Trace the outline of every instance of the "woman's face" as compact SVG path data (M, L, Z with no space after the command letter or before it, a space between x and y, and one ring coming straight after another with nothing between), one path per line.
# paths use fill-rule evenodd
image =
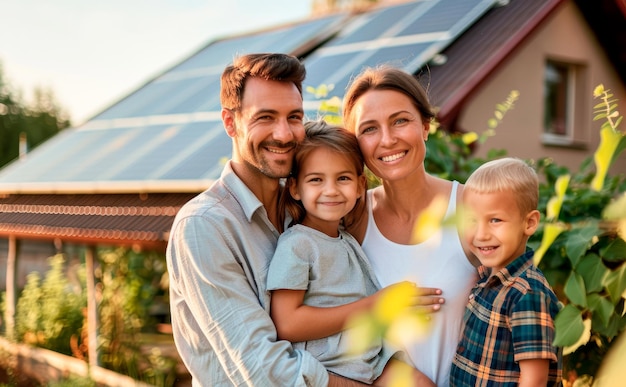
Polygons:
M407 96L401 92L390 90L370 90L357 99L353 107L351 121L353 125L352 129L356 135L367 166L375 175L384 180L390 181L404 178L419 169L423 170L423 164L425 156L425 142L428 138L429 124L423 122L420 113Z

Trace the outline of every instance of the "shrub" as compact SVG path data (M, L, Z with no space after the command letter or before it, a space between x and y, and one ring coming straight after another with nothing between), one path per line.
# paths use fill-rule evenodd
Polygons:
M17 303L16 316L16 333L20 341L56 351L71 356L70 337L79 335L83 320L83 310L86 306L86 299L81 289L77 292L71 287L65 274L64 265L64 259L62 255L57 255L50 258L50 268L42 282L38 273L34 272L28 275L26 285Z

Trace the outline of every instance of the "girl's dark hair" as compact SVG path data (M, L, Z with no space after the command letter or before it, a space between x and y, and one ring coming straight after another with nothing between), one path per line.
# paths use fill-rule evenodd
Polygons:
M377 67L370 67L363 70L351 83L343 99L343 121L347 128L354 132L355 130L352 114L355 103L362 95L371 90L390 90L399 92L407 96L419 112L424 122L430 122L435 116L434 110L430 103L426 92L418 80L411 74L401 69L388 65L382 65Z
M344 128L329 124L321 119L316 121L309 121L304 124L305 132L305 138L299 145L294 158L291 172L281 194L280 203L280 214L284 214L286 209L292 218L290 225L301 223L305 217L306 211L301 202L293 198L289 192L289 187L291 183L291 179L297 179L301 166L306 160L309 154L314 150L323 147L335 152L345 155L352 163L358 176L364 175L364 161L355 135Z

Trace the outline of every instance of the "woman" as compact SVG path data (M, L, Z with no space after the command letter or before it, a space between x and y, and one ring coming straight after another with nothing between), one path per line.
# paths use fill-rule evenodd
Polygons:
M424 168L425 145L434 113L423 88L412 75L397 68L384 66L365 70L353 80L344 98L343 111L344 125L356 135L367 166L382 181L381 185L368 191L364 213L354 215L356 220L348 229L361 243L382 287L404 280L414 281L423 288L424 302L439 312L431 314L431 329L425 337L416 342L403 343L414 366L425 374L439 386L448 386L450 368L458 341L464 309L471 289L478 278L471 254L462 244L457 228L453 226L443 228L419 242L412 240L414 227L420 215L438 198L443 198L448 203L444 218L454 216L462 194L462 188L460 184L429 175Z

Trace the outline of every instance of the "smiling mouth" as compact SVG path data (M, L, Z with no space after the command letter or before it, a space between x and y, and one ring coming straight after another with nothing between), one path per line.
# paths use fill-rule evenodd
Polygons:
M408 153L405 151L392 155L380 157L382 158L379 159L385 162L389 162L394 161L403 157Z
M269 152L276 154L281 155L289 153L296 148L297 144L293 142L284 143L270 142L272 143L267 142L269 143L262 144L263 148Z
M285 154L291 151L292 148L272 148L266 147L266 151L267 150L272 153L279 154Z

